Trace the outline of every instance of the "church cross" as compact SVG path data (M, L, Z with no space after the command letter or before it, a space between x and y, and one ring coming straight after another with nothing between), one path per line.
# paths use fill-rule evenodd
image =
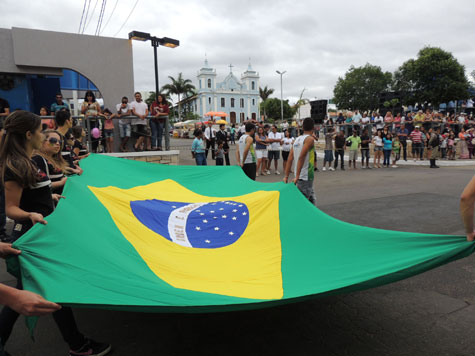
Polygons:
M232 67L235 67L231 64L229 65L230 69L230 73L232 73Z

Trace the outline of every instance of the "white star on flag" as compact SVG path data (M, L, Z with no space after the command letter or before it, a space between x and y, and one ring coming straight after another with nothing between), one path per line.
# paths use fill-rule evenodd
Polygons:
M233 217L232 220L237 220L237 217Z
M196 230L200 230L200 227L196 226L198 227L195 227Z
M210 213L214 213L216 211L210 211Z
M231 231L230 233L229 231L229 235L231 235L231 236L235 234Z
M206 243L210 243L210 240L205 240Z
M224 219L228 217L226 215L222 215L222 219L223 217Z
M233 209L232 212L237 212L237 209Z
M205 220L203 220L203 223L207 223L208 222L205 218Z
M243 212L242 215L247 215L247 213L245 212Z
M219 230L219 227L215 227L214 230L217 231Z

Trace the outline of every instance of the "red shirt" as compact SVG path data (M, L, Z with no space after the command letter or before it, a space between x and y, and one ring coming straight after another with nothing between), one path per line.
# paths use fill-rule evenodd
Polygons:
M150 115L154 116L158 114L159 113L169 114L169 108L167 104L164 104L160 105L155 101L151 104L150 109ZM159 120L162 121L166 118L162 115L158 117L151 120L155 121Z

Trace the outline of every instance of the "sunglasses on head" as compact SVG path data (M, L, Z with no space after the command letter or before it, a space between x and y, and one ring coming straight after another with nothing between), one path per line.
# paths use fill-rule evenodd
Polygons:
M53 137L50 137L48 140L48 142L52 145L57 144L61 144L61 140L58 139Z

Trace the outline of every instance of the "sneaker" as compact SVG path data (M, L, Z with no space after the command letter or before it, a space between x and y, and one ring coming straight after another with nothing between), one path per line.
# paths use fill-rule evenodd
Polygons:
M270 175L271 174L270 170L267 170L267 175Z
M398 166L397 165L393 165L392 168L398 168Z
M326 168L324 167L323 166L322 171L326 171ZM330 169L329 168L329 170L330 170Z
M95 341L90 339L86 339L86 343L79 349L75 351L71 350L69 351L69 355L72 356L103 356L108 354L111 350L111 345L109 344L103 343L99 343Z
M259 173L256 173L256 177L259 177Z
M336 170L332 167L330 167L329 169L330 171L334 171Z
M280 172L276 170L275 173L276 175L280 175Z

